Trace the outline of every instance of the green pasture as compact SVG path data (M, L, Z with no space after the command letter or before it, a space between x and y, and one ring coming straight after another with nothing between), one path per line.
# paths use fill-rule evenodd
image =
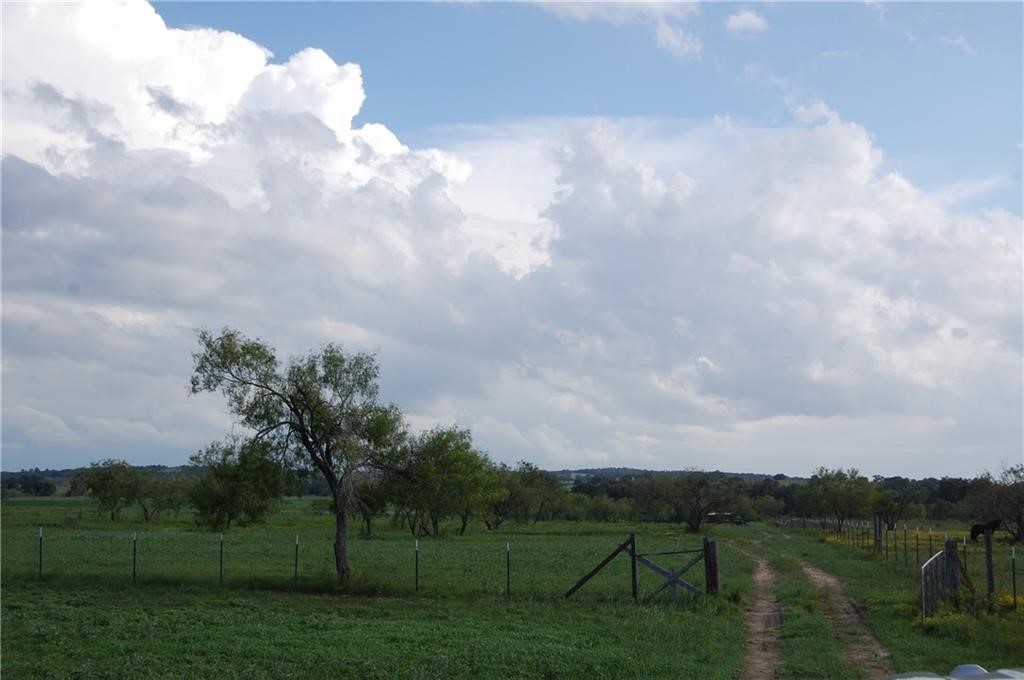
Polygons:
M149 583L144 590L98 585L19 582L5 585L4 610L3 669L5 677L350 677L355 678L448 677L734 677L742 642L734 632L736 613L668 607L641 608L621 602L559 604L529 600L371 597L239 589L210 589Z
M846 668L823 602L803 575L798 563L807 561L839 577L862 608L866 622L892 654L896 669L945 671L967 661L991 667L1024 666L1024 593L1016 613L1004 594L991 614L984 605L967 614L949 612L921 621L916 566L881 558L822 535L817 529L759 525L708 527L711 536L719 541L722 594L672 604L667 597L637 607L629 598L629 560L620 556L568 601L563 592L634 531L642 553L699 548L702 540L670 524L544 522L527 525L507 523L494 533L475 525L462 537L451 526L444 537L419 539L419 591L415 591L415 543L408 531L378 519L374 539L358 539L358 524L353 522L350 552L354 578L343 588L333 579L332 518L315 510L312 499L289 499L267 525L232 529L224 534L224 583L220 583L220 534L197 529L186 512L145 525L129 510L119 523L99 515L87 499L16 499L2 503L2 673L7 677L487 677L739 677L745 640L744 613L752 598L753 556L763 556L773 566L784 611L780 678L860 678L856 669ZM1009 592L1009 547L999 542L996 553L998 592ZM976 589L985 590L980 544L970 546L968 565ZM641 591L648 594L661 579L641 568ZM653 556L664 566L681 566L687 555ZM703 588L703 565L696 565L686 579ZM43 575L38 575L39 527L43 528ZM136 580L132 582L132 537L137 533ZM299 535L299 578L295 581L295 535ZM506 592L507 563L511 564L511 593Z
M727 545L721 547L722 596L637 607L630 598L628 560L620 556L568 601L562 596L569 587L636 529L641 551L652 552L699 548L702 540L670 525L634 526L546 522L535 525L508 525L493 533L474 527L464 536L419 539L419 592L415 590L415 541L409 533L381 519L372 540L358 539L355 524L349 550L354 576L348 587L338 588L333 577L332 518L314 511L310 499L292 499L267 525L234 529L224 534L225 578L219 585L220 534L196 529L185 514L147 525L128 516L118 524L97 515L89 502L76 499L15 499L3 503L3 671L5 676L216 677L663 677L676 674L714 678L733 678L742 665L743 609L752 563ZM43 577L38 577L38 528L43 527ZM661 579L642 572L641 589L649 593ZM137 532L137 580L132 582L132 536ZM679 566L687 555L654 557L660 564ZM295 535L299 534L299 580L294 581ZM703 588L703 571L700 564L689 574ZM509 563L512 591L506 592Z
M674 525L583 524L568 522L545 522L534 525L506 524L493 533L477 527L459 537L454 525L445 537L416 539L384 518L375 525L372 540L358 538L359 523L350 524L349 556L354 575L352 588L372 595L407 595L415 593L418 552L419 595L441 597L505 596L510 579L513 597L557 599L581 576L604 558L633 531L639 532L638 547L643 553L700 549L703 540ZM115 523L96 514L89 502L78 499L45 500L19 499L4 501L2 542L5 577L38 577L39 527L43 532L43 577L51 580L87 578L120 583L131 583L134 546L136 583L219 584L222 534L196 529L185 513L149 525L129 519ZM233 529L224 533L224 584L279 588L334 589L333 517L314 511L311 500L293 499L266 525ZM619 558L588 583L573 599L615 600L629 597L629 560ZM721 577L727 593L744 583L751 565L724 543L721 547ZM655 587L661 578L641 573L641 586ZM701 564L690 571L699 587L705 583ZM665 557L677 567L688 559L688 555ZM295 582L296 535L298 539L298 577Z

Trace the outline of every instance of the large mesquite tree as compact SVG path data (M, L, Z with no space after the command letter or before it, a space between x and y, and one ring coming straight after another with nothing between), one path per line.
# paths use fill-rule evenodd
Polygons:
M229 409L242 425L253 432L252 442L266 442L286 463L320 472L333 497L336 529L334 549L338 579L343 581L350 573L347 550L347 519L355 503L355 482L361 470L388 467L390 455L400 446L405 436L401 413L395 406L378 404L378 366L372 354L344 352L338 345L328 344L281 366L272 348L258 340L250 339L227 327L218 336L205 329L198 332L199 350L193 353L194 371L191 380L191 393L220 391L227 397Z

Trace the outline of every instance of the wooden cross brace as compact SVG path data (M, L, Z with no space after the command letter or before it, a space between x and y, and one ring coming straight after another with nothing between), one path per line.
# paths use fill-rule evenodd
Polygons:
M684 580L681 576L705 557L702 550L684 566L678 570L672 567L664 568L645 557L641 555L636 555L637 561L664 578L665 582L645 599L649 602L667 588L671 587L672 600L677 601L677 586L680 586L695 596L702 595L700 589Z

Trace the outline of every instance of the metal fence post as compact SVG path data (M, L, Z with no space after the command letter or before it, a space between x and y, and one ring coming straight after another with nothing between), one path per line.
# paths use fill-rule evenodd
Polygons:
M638 576L637 562L638 560L635 533L630 533L630 550L631 572L631 592L635 603L638 602L639 595Z
M38 573L39 577L42 577L43 561L43 529L40 525L38 535Z
M993 610L995 597L995 588L992 547L992 538L993 530L989 529L984 533L985 539L986 573L987 587L987 592L989 603L989 610Z
M908 531L906 523L904 523L904 558L905 566L909 565L908 540Z
M959 563L957 547L957 540L948 538L945 542L944 586L946 591L958 591L960 582Z

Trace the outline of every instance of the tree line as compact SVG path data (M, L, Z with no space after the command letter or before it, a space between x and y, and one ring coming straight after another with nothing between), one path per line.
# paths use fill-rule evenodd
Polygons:
M808 517L827 521L833 526L879 514L886 528L895 529L900 522L1000 520L1003 528L1016 540L1024 539L1024 466L1011 467L994 476L913 480L901 477L864 477L855 470L818 468L807 480L781 482L773 477L754 482L725 473L695 471L631 474L620 477L582 478L569 485L525 460L514 466L494 462L473 447L469 431L440 426L414 437L402 467L362 472L356 479L349 519L360 521L360 536L371 537L376 520L388 521L417 537L440 536L447 530L462 535L473 520L494 531L506 522L525 524L551 520L611 522L642 521L678 523L697 533L714 513L738 521ZM176 514L188 506L198 524L215 530L262 522L276 509L283 496L330 496L322 482L310 473L282 468L266 445L248 445L238 438L212 445L192 457L192 466L167 475L152 468L134 468L120 460L105 460L74 473L69 495L93 495L100 511L117 521L125 508L135 507L143 521L155 520L163 511ZM333 501L313 502L321 512L334 512Z

